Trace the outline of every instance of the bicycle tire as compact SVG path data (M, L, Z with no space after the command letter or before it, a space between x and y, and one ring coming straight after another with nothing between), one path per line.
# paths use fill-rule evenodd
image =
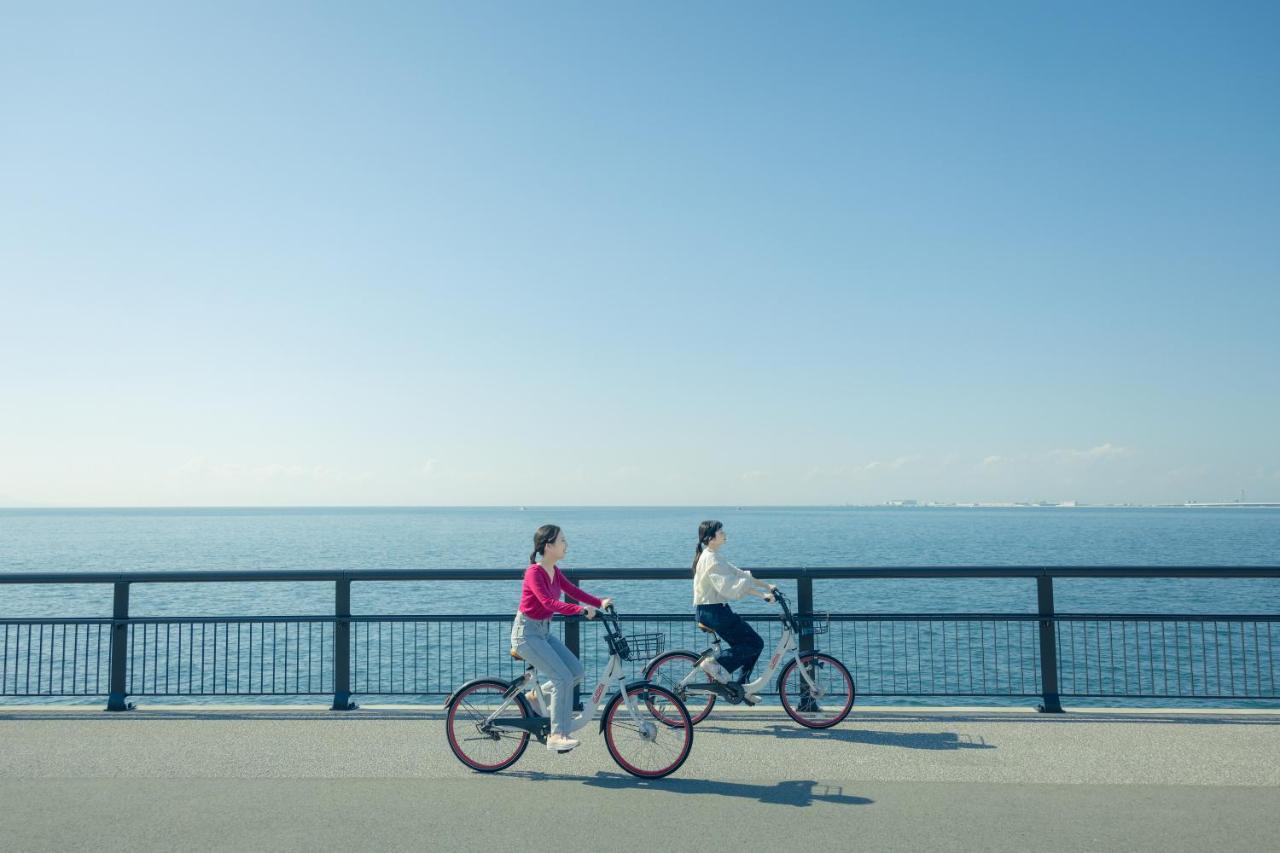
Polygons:
M678 726L661 725L655 720L641 720L639 728L628 716L623 693L615 694L606 707L602 723L607 748L614 761L624 770L634 776L652 779L665 777L679 769L691 752L695 730L687 710L675 693L651 682L637 682L626 687L626 695L635 696L640 710L648 709L658 702L662 702L665 715L679 714L684 723Z
M669 690L681 699L687 710L692 724L696 725L706 719L715 705L716 697L713 693L699 691L691 692L675 686L693 669L700 657L692 652L678 650L665 653L653 659L645 669L645 679ZM665 724L673 726L678 723L674 720L669 721L660 717ZM711 676L707 675L706 679L712 682ZM651 713L657 713L654 709L650 708Z
M479 679L464 686L452 697L446 717L446 733L451 751L463 764L479 772L488 773L498 772L514 764L523 754L528 745L530 734L527 730L519 735L504 733L487 734L480 729L480 723L502 702L510 683L495 679ZM514 696L514 704L523 718L535 717L522 694ZM508 749L500 745L508 742L512 745ZM489 750L484 749L485 744L492 745Z
M797 669L797 660L793 658L783 669L778 678L777 686L784 710L794 721L807 728L820 729L832 727L845 719L852 709L856 696L854 681L847 667L836 658L821 652L809 652L801 655L798 661L808 667L824 671L814 675L816 681L833 672L836 677L828 680L831 687L839 687L843 695L829 689L823 693L837 701L838 705L833 714L823 711L809 691Z

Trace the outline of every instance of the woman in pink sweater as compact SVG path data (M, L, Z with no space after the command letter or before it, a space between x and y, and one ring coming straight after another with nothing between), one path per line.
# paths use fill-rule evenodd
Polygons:
M585 614L588 619L594 619L597 608L608 607L612 599L594 597L569 582L556 564L567 552L567 541L558 525L544 525L536 531L529 566L525 572L520 603L511 634L511 647L527 662L552 681L549 699L550 734L547 740L548 749L563 752L576 747L579 742L566 734L571 723L573 686L584 677L585 671L580 661L550 630L551 618L557 613L566 616ZM561 600L562 593L579 602L582 606Z

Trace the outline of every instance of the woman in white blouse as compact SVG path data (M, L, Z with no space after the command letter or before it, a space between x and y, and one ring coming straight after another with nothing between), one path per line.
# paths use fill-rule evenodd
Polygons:
M750 594L772 603L773 586L754 578L750 572L738 568L721 556L720 549L727 539L721 521L708 520L700 524L693 566L694 570L693 598L698 622L716 631L730 645L715 660L708 658L699 663L703 670L722 683L728 683L734 670L741 670L736 680L739 685L748 682L752 670L763 649L763 640L742 617L733 612L728 602L743 599Z

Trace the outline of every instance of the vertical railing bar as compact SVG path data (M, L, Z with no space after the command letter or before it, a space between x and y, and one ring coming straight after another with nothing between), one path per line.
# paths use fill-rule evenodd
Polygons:
M974 692L975 688L975 681L973 671L974 656L973 653L973 620L965 620L966 629L965 633L966 655L968 665L969 681L968 688L969 692Z
M40 693L40 647L44 646L45 640L45 625L38 625L36 633L36 693ZM31 694L31 628L27 628L27 695Z
M1174 673L1178 678L1178 688L1176 688L1176 695L1183 695L1183 636L1178 625L1178 620L1174 619ZM1192 628L1189 622L1187 622L1187 632L1189 635Z
M883 623L877 620L877 636L876 649L878 657L876 672L880 690L877 692L883 692L884 651L883 646Z
M350 602L351 580L338 580L335 585L334 658L334 697L333 710L352 710L357 706L351 701L350 642Z
M924 653L920 639L920 620L915 620L915 689L921 693L925 693L924 684ZM845 629L844 622L841 622L840 631L840 652L844 655L845 637Z
M999 689L999 666L998 649L999 639L998 635L999 623L995 621L991 621L992 633L992 668L996 685L996 689L997 693ZM984 692L989 691L986 672L985 655L985 627L983 633L984 661L984 676L983 680Z
M1272 636L1272 624L1269 620L1266 624L1268 642L1269 676L1271 684L1271 693L1273 697L1276 693L1275 672L1275 648Z
M61 648L58 653L59 665L59 694L65 694L65 664L66 660L65 651L66 623L62 624L62 639ZM74 668L73 670L73 682L74 680Z
M1121 622L1122 634L1122 647L1125 693L1127 695L1131 694L1130 680L1129 675L1129 653L1127 631L1128 621ZM1135 661L1140 661L1140 649L1137 648L1137 623L1135 619L1134 623L1135 631ZM1142 694L1140 679L1140 669L1138 672L1139 680L1138 693Z
M1215 695L1223 695L1223 669L1221 661L1221 632L1218 621L1214 620L1212 624L1214 628L1212 635L1214 642L1214 655L1216 687L1214 691Z
M1155 696L1156 690L1156 636L1151 627L1151 620L1147 619L1147 664L1148 674L1151 675L1151 693Z
M277 692L277 684L278 626L278 622L271 622L272 632L271 662L272 686L269 692L264 688L264 692L268 692L273 694ZM264 654L265 652L265 641L264 643Z
M1045 573L1036 578L1037 586L1037 606L1040 619L1040 637L1041 681L1043 693L1043 702L1039 710L1048 713L1057 713L1062 711L1059 695L1057 658L1058 654L1053 591L1053 578Z
M113 587L113 615L111 635L110 656L109 692L107 710L112 711L127 711L133 706L126 701L126 668L129 662L129 636L132 626L125 624L128 617L129 583L116 582Z
M1228 643L1227 671L1228 677L1228 690L1231 695L1235 695L1234 666L1234 650L1231 632L1231 623L1227 621L1225 631ZM1215 620L1215 634L1220 634L1223 632L1218 628L1218 624ZM1219 676L1219 694L1222 694L1221 685L1221 676ZM1219 672L1221 675L1221 666L1219 663ZM1215 664L1217 661L1217 655L1215 655Z
M1261 654L1259 639L1258 621L1252 622L1254 635L1255 663L1255 674L1259 696L1263 696L1263 691L1260 662Z
M1108 620L1106 624L1108 629L1108 657L1110 670L1108 674L1108 682L1113 688L1115 684L1115 660L1114 637L1114 622Z
M1161 668L1163 691L1161 695L1166 696L1170 695L1169 690L1169 658L1168 652L1169 648L1167 637L1167 620L1160 619L1159 624L1161 636L1161 642L1159 646L1161 659ZM1152 629L1152 638L1154 641L1154 632ZM1175 657L1177 654L1177 649L1175 644Z

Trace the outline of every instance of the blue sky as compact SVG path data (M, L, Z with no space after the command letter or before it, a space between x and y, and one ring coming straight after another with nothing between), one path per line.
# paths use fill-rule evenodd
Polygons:
M897 499L1143 501L1280 498L1280 287L1280 53L1280 12L1274 4L466 4L222 4L206 9L130 4L8 7L0 13L0 389L0 505L549 504L819 504Z

